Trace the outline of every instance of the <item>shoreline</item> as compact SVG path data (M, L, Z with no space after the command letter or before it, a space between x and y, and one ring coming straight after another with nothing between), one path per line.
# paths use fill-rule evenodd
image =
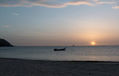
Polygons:
M37 60L33 59L29 59L17 58L6 58L2 57L4 58L0 57L0 60L13 60L26 61L34 61L47 62L83 62L96 63L119 63L119 61L94 61L88 60L90 61L83 60L77 61L79 60L41 60L35 59Z
M41 60L32 60L24 59L8 58L0 58L0 76L119 76L119 62L102 61L57 61Z

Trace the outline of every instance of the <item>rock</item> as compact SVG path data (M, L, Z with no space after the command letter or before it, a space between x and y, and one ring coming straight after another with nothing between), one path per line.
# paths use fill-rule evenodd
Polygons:
M3 39L0 39L0 47L12 47L14 46L7 41Z

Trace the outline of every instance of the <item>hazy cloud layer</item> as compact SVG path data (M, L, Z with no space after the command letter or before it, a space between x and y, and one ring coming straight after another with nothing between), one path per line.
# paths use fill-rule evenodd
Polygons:
M119 8L119 0L0 0L0 6L3 7L21 7L21 6L25 7L40 6L48 7L53 8L58 8L67 7L65 6L74 5L72 6L77 5L85 5L92 6L97 5L108 4L113 6L113 8Z

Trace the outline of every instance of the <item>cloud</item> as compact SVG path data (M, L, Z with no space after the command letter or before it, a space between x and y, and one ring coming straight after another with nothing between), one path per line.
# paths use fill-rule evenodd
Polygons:
M58 2L60 3L55 2L57 3L53 2L55 3L49 3L45 2L47 3L43 2L35 2L31 4L34 6L42 6L54 8L60 8L65 7L69 5L74 5L72 6L77 5L85 5L92 6L93 4L88 1L84 0L79 0L77 1L71 1L62 3Z
M116 4L116 1L112 0L93 0L97 3L95 4Z
M64 0L0 0L0 6L5 7L13 7L24 6L28 7L33 6L41 6L55 8L60 8L65 7L69 5L90 5L88 6L92 5L91 0L66 0L68 1Z
M118 9L119 9L119 0L93 0L97 3L95 4L100 4L100 5L104 4L108 4L114 6L111 8Z
M1 27L5 28L9 28L9 25L4 25Z
M111 8L118 9L119 9L119 6L115 6Z
M23 4L23 2L22 4L23 0L0 0L0 6L7 7L11 7L22 6Z
M14 12L16 13L13 13L11 14L17 16L21 14Z
M0 0L0 6L3 7L25 7L40 6L52 8L62 8L70 5L74 6L78 5L76 6L81 5L86 5L90 6L99 5L106 4L115 5L119 3L117 0ZM116 7L112 7L115 8L119 8L119 6L114 6Z

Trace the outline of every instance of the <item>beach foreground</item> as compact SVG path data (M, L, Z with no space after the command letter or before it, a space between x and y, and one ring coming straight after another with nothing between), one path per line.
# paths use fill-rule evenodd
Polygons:
M102 62L88 61L51 61L35 60L28 60L16 59L0 58L0 76L119 76L119 62L103 62L101 61Z

